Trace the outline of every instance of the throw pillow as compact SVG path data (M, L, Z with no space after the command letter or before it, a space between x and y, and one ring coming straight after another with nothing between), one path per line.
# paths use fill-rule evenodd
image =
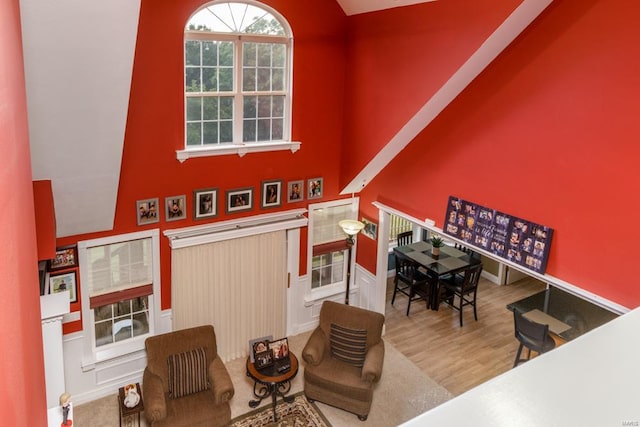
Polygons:
M331 352L334 357L340 360L358 367L363 367L366 354L366 350L367 330L352 329L332 323L330 333Z
M198 348L193 350L168 356L167 360L169 371L169 393L172 398L178 398L209 389L209 385L207 371L207 366L206 353L204 348Z

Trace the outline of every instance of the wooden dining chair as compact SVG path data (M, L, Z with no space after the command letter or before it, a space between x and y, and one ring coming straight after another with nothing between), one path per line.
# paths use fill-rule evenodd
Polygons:
M427 309L429 309L432 292L434 288L435 280L418 270L418 265L410 259L395 252L395 261L396 271L394 279L394 290L391 303L393 305L398 292L408 296L408 302L406 315L409 315L411 303L417 300L425 300Z
M520 363L530 360L532 350L540 354L552 350L556 344L553 338L549 334L549 325L537 323L530 320L525 317L518 310L514 310L514 322L515 336L520 344L516 356L513 367L515 367ZM525 346L528 350L526 358L521 358L522 351Z
M413 232L411 231L406 231L408 232L403 232L398 234L397 239L397 247L409 245L413 242Z
M442 297L442 301L459 311L459 321L461 328L463 325L463 308L468 305L473 306L474 317L476 321L478 320L476 307L478 284L484 266L480 263L472 266L466 269L463 276L453 275L447 278L440 280L441 289L444 294ZM456 298L458 303L456 306Z

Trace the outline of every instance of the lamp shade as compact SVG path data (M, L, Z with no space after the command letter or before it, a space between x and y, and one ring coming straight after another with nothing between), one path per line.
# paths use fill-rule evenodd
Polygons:
M347 235L352 236L358 234L365 226L365 224L359 221L355 220L341 220L338 224L343 230Z

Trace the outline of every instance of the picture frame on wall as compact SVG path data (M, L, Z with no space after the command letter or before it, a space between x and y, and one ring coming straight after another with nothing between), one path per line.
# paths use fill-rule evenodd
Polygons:
M77 256L77 247L78 246L74 245L67 246L56 248L55 256L51 261L49 268L52 271L76 267L78 266Z
M361 222L366 225L362 231L362 234L369 238L373 240L377 240L377 231L378 225L372 221L364 217L362 217Z
M289 181L287 185L287 202L292 203L299 202L304 200L304 180L297 180L295 181Z
M208 188L206 189L201 189L193 191L194 207L194 219L197 220L212 218L217 217L218 213L217 201L218 195L218 188Z
M186 218L186 195L181 195L177 196L165 197L165 217L167 222L172 221L180 220Z
M77 269L72 271L55 274L51 274L49 277L49 294L53 294L62 292L69 291L70 298L70 302L77 302Z
M282 180L272 180L268 181L264 181L262 184L261 208L267 208L280 206L282 203Z
M157 223L159 220L158 205L159 201L158 198L139 200L136 202L137 226L153 223Z
M232 213L236 212L247 211L253 209L253 186L248 188L242 188L231 190L226 191L226 213Z
M322 197L323 191L323 178L319 177L317 178L313 178L308 180L307 185L307 199L317 199Z

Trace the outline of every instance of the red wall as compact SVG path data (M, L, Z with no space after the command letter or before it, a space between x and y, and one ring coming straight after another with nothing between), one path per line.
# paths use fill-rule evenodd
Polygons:
M3 254L0 258L0 273L5 289L0 295L0 322L2 329L0 336L0 346L2 353L0 360L0 399L3 403L2 415L3 423L30 426L43 426L47 424L46 402L38 278L34 207L30 159L19 8L18 0L0 2L0 150L3 156L3 164L0 170L0 198L3 202L3 219L0 223L0 234L3 240Z
M345 66L345 16L337 3L320 0L298 2L272 0L263 2L276 8L290 23L294 36L293 119L292 139L303 143L301 149L293 155L290 151L191 159L183 163L177 162L175 151L184 148L183 77L183 31L189 16L205 2L201 0L142 0L135 58L114 229L110 232L59 239L58 245L73 243L79 240L140 230L136 223L136 200L158 197L162 205L165 197L186 195L188 210L187 219L166 223L162 214L160 223L143 227L169 229L207 223L192 220L193 190L214 187L219 189L218 207L219 215L214 222L281 210L306 207L307 201L288 204L285 197L280 208L261 210L259 205L261 181L271 179L282 179L285 186L288 181L324 177L323 201L338 198L339 184L340 148L342 144ZM249 212L228 215L224 213L224 190L254 186L254 208ZM170 251L168 239L161 237L162 309L170 308ZM306 272L306 231L301 246L301 275ZM65 334L82 328L80 322L64 325Z
M378 200L420 218L433 218L442 227L448 195L453 195L555 228L547 273L630 308L640 305L640 288L637 283L632 257L640 240L640 228L635 225L636 212L640 209L640 174L636 163L640 155L640 99L640 31L637 23L640 18L640 3L623 0L591 0L576 2L556 1L361 193L361 209L374 215L370 202ZM413 46L425 43L438 34L421 34L396 22L394 13L383 13L375 19L385 21L391 30L403 33ZM403 63L406 73L396 89L408 94L424 74L422 59ZM366 73L374 98L388 82L384 74ZM359 62L381 61L377 51L359 51ZM379 116L390 110L392 119L403 100L380 105ZM447 58L430 56L432 67L451 66ZM375 272L375 261L359 258L359 262ZM468 51L467 43L461 41L461 50ZM459 48L452 44L449 49L454 52ZM356 104L355 110L367 108ZM362 31L358 37L369 37Z

